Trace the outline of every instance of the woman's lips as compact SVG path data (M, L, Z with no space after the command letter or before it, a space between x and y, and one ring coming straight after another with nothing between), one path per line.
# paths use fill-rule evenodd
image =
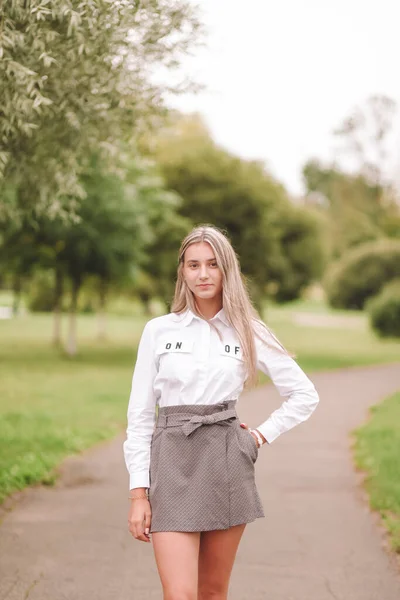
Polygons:
M211 284L200 284L199 287L204 288L211 286Z

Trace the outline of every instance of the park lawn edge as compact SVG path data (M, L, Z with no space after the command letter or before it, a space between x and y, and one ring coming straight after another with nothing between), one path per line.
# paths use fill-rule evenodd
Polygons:
M400 557L400 390L370 408L367 422L353 430L352 434L353 442L352 448L355 467L363 476L362 485L367 493L370 509L379 515L382 524L387 534L390 548Z

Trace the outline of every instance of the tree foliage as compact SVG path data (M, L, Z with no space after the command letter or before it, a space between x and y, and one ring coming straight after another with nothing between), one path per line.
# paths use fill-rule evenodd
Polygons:
M160 177L148 161L140 160L120 151L125 160L119 164L119 175L108 171L98 154L92 155L80 182L86 194L77 208L77 219L72 221L56 216L52 218L43 215L34 222L27 218L20 224L9 223L0 246L1 265L7 262L12 273L19 274L22 280L29 278L34 268L51 273L53 282L50 301L58 316L63 304L62 297L67 287L70 293L70 333L68 343L68 352L73 355L76 351L75 319L79 294L85 282L89 279L96 283L101 310L104 310L108 294L116 290L135 288L136 281L140 282L140 269L148 269L153 281L153 294L168 300L173 282L171 271L174 267L171 246L175 257L179 244L176 231L181 236L187 228L187 222L175 213L180 198L166 190ZM58 334L54 337L59 343ZM44 280L48 282L47 274Z
M376 95L369 98L363 103L352 110L335 131L336 139L342 143L342 151L346 156L346 167L351 170L346 171L337 164L324 165L317 160L311 160L302 168L307 191L307 202L317 207L320 212L327 215L325 231L332 257L339 257L349 249L372 240L388 237L400 237L400 208L398 194L393 183L395 175L390 172L390 166L394 161L390 154L390 139L393 134L394 118L397 108L396 103L389 97Z
M178 65L180 57L186 52L198 34L200 27L193 6L183 0L155 0L151 1L129 0L31 0L24 2L5 0L0 5L0 219L19 211L25 214L36 213L60 214L66 202L69 210L75 206L74 201L84 196L84 189L79 180L79 175L85 167L85 159L100 149L111 157L117 152L117 143L142 129L148 115L162 109L164 92L178 92L186 84L181 81L173 84L166 74ZM11 181L14 194L6 193Z
M267 293L283 300L298 297L304 287L314 278L321 251L311 215L304 217L301 209L297 210L291 205L284 189L266 170L262 163L243 160L216 146L200 117L191 115L186 117L179 116L174 119L170 127L161 132L157 140L151 139L152 149L168 187L177 192L184 199L179 212L194 223L211 223L227 231L240 260L243 272L246 276L253 299L258 304ZM310 261L311 255L317 259Z
M291 206L282 211L279 227L280 258L275 273L274 278L277 283L275 294L275 299L279 302L286 302L297 299L311 282L319 280L325 266L327 258L321 234L320 221L310 212L301 208Z
M339 126L335 129L334 134L343 142L343 151L349 155L355 165L355 169L365 177L367 181L373 185L378 194L377 199L379 203L379 196L389 184L388 164L390 163L389 148L389 139L393 129L394 120L397 109L396 102L390 97L383 95L373 95L360 105L355 107L343 120Z
M363 174L357 173L353 174L347 173L334 166L325 166L314 160L308 162L302 169L308 195L308 202L316 207L319 212L326 215L325 228L329 250L334 258L340 257L349 249L361 244L381 238L400 236L400 210L394 194L391 189L384 191L378 184L370 182Z

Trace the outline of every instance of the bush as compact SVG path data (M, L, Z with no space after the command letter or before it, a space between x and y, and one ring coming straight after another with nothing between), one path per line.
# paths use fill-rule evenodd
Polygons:
M350 251L339 261L332 266L325 280L325 288L330 305L337 308L362 309L368 299L377 295L386 284L394 279L400 278L400 240L390 239L384 239L364 244Z
M379 294L368 302L367 307L372 328L382 337L400 337L400 278L386 285Z

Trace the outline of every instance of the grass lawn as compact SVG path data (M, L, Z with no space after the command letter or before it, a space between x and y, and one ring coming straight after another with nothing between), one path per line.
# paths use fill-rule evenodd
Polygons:
M357 467L366 472L365 484L370 498L370 504L373 509L379 511L390 534L392 546L395 551L400 553L400 392L371 408L371 418L369 422L355 431L355 439L354 454Z
M400 352L400 340L380 340L370 331L367 318L362 312L348 311L334 311L321 302L307 302L297 301L281 307L274 306L266 307L264 318L266 322L278 336L287 349L295 355L298 362L306 371L319 370L393 362L399 360Z
M103 343L96 341L96 325L94 317L82 316L79 321L80 354L72 360L50 346L51 319L47 314L0 322L0 502L10 493L31 483L39 481L51 483L53 478L52 468L65 456L88 447L99 441L114 436L124 424L136 346L143 326L143 319L111 318L110 323L110 341Z
M88 447L101 440L112 437L126 426L126 412L137 343L146 319L138 316L110 316L108 322L109 339L104 343L96 340L96 318L91 315L80 315L78 322L79 355L72 359L50 346L52 319L50 315L27 315L14 319L0 321L0 502L14 491L36 482L52 483L54 476L53 468L67 455ZM265 317L275 332L290 351L296 353L298 362L306 371L395 361L399 355L399 344L392 341L379 342L369 330L364 315L342 312L334 313L322 305L295 303L284 308L269 307Z

